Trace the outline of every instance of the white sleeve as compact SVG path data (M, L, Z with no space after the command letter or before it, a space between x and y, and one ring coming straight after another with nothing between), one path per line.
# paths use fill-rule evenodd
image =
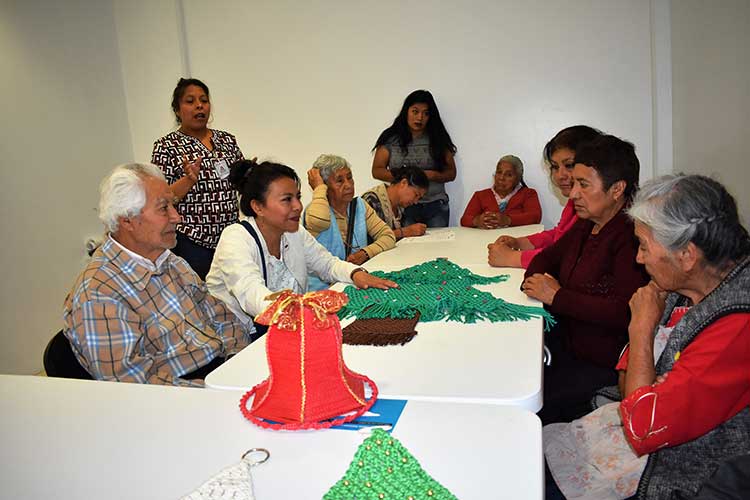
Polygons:
M318 276L323 280L330 283L341 282L351 284L352 282L350 274L359 267L354 264L340 259L333 255L322 245L304 228L300 227L299 231L303 232L303 244L307 269Z
M223 231L215 252L211 269L217 268L217 276L223 283L222 292L231 296L247 314L254 317L262 312L271 302L265 299L271 292L265 285L260 256L262 249L258 247L255 241L243 226L239 224L234 224L229 226Z

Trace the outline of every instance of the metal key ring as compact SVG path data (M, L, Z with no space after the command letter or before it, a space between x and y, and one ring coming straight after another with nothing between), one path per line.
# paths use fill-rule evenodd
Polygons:
M241 458L243 460L249 455L253 453L264 453L265 455L263 459L254 462L254 465L261 464L268 460L270 457L270 453L267 449L261 448L251 448L244 453Z

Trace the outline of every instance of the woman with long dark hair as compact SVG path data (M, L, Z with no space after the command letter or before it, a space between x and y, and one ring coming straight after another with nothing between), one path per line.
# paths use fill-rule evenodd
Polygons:
M444 227L449 225L449 202L444 184L453 181L456 176L456 168L454 158L457 149L444 125L432 94L426 90L416 90L407 96L400 112L392 124L380 134L373 149L375 153L373 161L372 174L374 178L387 182L394 182L390 170L406 166L414 166L424 170L430 182L427 193L420 201L404 211L403 225L407 226L416 223L423 223L430 227Z

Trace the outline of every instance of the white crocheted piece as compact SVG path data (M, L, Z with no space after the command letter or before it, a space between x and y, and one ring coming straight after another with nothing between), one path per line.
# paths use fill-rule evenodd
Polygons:
M256 464L248 457L246 458L235 464L225 468L205 482L197 489L184 497L180 500L255 500L250 469Z

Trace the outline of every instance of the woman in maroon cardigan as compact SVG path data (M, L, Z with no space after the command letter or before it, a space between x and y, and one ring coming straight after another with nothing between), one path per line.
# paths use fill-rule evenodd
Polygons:
M618 382L615 367L620 353L628 340L629 300L635 291L649 281L642 266L636 263L637 245L633 224L625 212L637 188L639 165L634 146L611 135L603 135L580 148L576 153L573 175L574 184L570 196L579 219L563 237L537 255L528 267L522 289L528 296L540 300L555 317L558 323L547 335L546 342L552 354L551 365L545 372L544 389L544 407L540 414L544 424L575 419L589 411L588 401L595 389Z
M536 191L527 187L523 180L523 164L518 157L511 155L505 155L499 161L495 170L493 187L485 190L475 192L466 208L461 220L461 226L491 229L540 223L541 218L541 208Z

